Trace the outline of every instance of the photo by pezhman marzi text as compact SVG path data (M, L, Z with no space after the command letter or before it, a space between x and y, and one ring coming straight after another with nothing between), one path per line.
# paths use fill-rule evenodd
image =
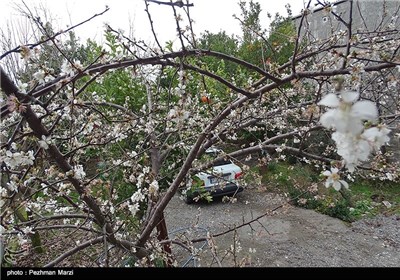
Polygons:
M14 268L10 269L6 268L2 268L2 277L7 276L5 277L22 276L73 276L74 274L74 270L72 269L50 269L20 268L16 269Z

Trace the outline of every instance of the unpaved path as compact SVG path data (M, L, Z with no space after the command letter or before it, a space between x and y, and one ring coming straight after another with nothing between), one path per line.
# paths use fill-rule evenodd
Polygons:
M236 237L236 248L241 248L235 258L229 253L235 234L231 233L215 238L216 249L213 256L205 243L196 243L197 247L205 245L199 259L193 265L200 266L229 266L240 265L260 267L279 266L328 266L351 267L355 266L370 267L393 266L400 267L400 218L396 216L386 217L382 216L371 219L367 219L351 224L347 224L337 219L308 210L289 206L284 206L271 215L266 216L248 226L238 229ZM204 236L206 228L212 234L218 233L262 215L268 210L280 205L285 201L283 197L272 194L246 191L238 195L238 201L233 204L224 203L217 201L210 204L204 203L188 205L177 196L173 198L166 211L165 216L169 230L173 237L188 230L192 232L191 237ZM181 253L180 265L184 264L188 257L185 253ZM255 253L249 253L249 248L256 249ZM188 262L188 266L194 263Z

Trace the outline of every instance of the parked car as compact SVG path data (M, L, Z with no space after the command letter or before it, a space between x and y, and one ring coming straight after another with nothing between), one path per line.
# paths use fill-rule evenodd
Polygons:
M202 199L213 198L223 196L231 196L243 191L243 187L239 185L238 180L242 173L241 168L228 159L222 159L214 163L213 167L206 171L195 174L186 189L186 202L189 204ZM221 156L222 150L213 146L212 148L207 149L204 156L209 158L209 160L216 159Z

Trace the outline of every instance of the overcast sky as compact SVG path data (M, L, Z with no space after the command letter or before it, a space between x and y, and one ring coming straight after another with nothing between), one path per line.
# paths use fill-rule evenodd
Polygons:
M104 23L105 22L109 23L114 29L124 29L128 34L131 21L133 27L134 35L147 41L152 38L150 31L147 15L144 11L145 5L143 0L39 0L24 0L27 5L32 8L41 4L50 11L52 16L59 24L58 28L65 29L67 25L75 24L90 17L96 13L103 11L106 5L110 6L110 11L94 20L75 30L75 31L81 39L92 38L101 39ZM224 30L229 34L240 34L240 23L231 16L234 14L240 15L240 10L238 4L239 0L190 0L195 5L190 10L193 20L195 20L194 29L197 35L206 30L214 33ZM171 7L150 3L150 11L153 17L156 32L162 41L175 39L176 27L173 17L173 13ZM267 12L274 14L278 12L283 15L286 15L285 3L290 3L294 15L299 14L304 5L302 0L259 0L263 10L261 17L262 25L266 28L269 22L266 15ZM16 4L22 4L22 0L2 0L0 12L0 29L6 28L6 24L14 21L18 18L18 14L14 8ZM177 9L184 15L182 9ZM162 0L168 3L169 0Z

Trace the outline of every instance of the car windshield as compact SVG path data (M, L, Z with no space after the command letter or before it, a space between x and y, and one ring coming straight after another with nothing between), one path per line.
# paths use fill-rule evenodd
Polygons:
M214 150L211 152L207 152L206 155L212 160L217 158L221 155L220 154L221 151ZM214 164L214 166L219 166L229 164L231 164L231 161L225 158L217 160Z
M217 161L214 163L214 166L219 166L229 164L232 162L229 160L222 159Z

